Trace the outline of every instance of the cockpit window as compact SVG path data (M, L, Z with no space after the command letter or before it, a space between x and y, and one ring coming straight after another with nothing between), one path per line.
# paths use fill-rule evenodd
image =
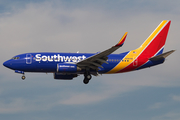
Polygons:
M11 59L17 60L20 58L18 57L14 57Z

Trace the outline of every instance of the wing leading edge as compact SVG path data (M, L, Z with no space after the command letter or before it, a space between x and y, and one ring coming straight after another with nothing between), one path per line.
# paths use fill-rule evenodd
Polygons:
M83 69L88 69L86 70L91 69L98 70L98 67L104 68L102 66L103 63L109 64L108 63L107 61L108 57L106 57L115 51L123 45L127 36L127 31L120 40L115 46L113 46L110 48L104 51L99 53L87 58L87 59L81 61L77 63L77 66Z

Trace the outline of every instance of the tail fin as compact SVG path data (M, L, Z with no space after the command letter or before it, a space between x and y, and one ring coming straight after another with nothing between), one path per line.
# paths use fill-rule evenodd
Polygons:
M138 69L147 67L149 65L145 65L148 64L149 59L160 54L162 54L166 40L170 25L171 21L165 20L159 24L159 25L146 40L138 49L130 51L123 59L133 58L128 62L124 63L125 62L121 62L111 71L115 73L117 73L130 71ZM168 54L163 54L163 58L165 56Z
M137 50L136 48L136 52L139 52L140 54L144 53L142 54L147 55L150 57L157 55L162 54L166 40L167 36L171 21L165 20L163 21L159 24L159 25L146 40Z

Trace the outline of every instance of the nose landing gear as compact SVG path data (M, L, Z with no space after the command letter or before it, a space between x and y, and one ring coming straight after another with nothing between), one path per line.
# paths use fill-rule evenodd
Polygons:
M26 76L25 78L25 74L24 71L15 70L15 73L23 74L22 78L21 76L22 80L25 80Z

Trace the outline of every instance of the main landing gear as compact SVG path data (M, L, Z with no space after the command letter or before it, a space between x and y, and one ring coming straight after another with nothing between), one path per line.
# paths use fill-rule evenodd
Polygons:
M91 74L89 72L85 72L84 75L84 81L83 79L84 84L88 84L90 79L92 78Z

